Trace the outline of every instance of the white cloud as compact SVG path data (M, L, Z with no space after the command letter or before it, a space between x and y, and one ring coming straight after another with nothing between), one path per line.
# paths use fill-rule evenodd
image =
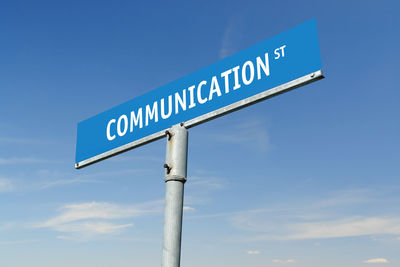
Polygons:
M155 201L134 206L125 206L113 204L105 202L90 202L64 205L60 210L60 214L42 223L35 225L38 228L48 228L58 232L66 233L68 235L62 235L57 238L79 241L85 241L97 237L121 232L125 229L133 226L133 223L118 223L113 221L153 214L161 213L162 209L162 201Z
M248 249L247 254L252 255L256 255L260 254L260 251L258 250L249 250Z
M195 209L195 208L188 206L184 206L183 209L185 211L194 211Z
M363 262L367 264L380 263L388 263L390 262L386 259L384 258L373 258L375 259L370 259Z
M274 263L283 264L289 264L296 263L296 260L292 259L284 260L276 259L271 261Z

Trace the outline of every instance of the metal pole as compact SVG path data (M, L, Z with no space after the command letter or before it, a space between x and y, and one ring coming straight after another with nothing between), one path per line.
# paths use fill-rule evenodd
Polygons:
M171 127L167 132L166 163L164 164L165 170L166 193L165 206L164 225L163 244L162 267L180 267L181 238L182 228L183 199L184 193L184 183L186 182L187 168L188 132L186 128L182 124Z

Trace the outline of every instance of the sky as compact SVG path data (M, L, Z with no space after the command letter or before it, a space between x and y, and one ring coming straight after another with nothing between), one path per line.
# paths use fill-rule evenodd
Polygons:
M327 78L189 129L188 177L185 186L181 265L189 267L210 266L214 267L269 266L325 267L400 266L400 190L399 174L400 152L399 94L397 83L400 37L399 1L170 1L17 1L2 1L0 8L0 230L0 266L20 267L75 266L95 267L161 266L164 197L165 193L164 172L165 138L79 170L74 168L77 123L81 121L200 69L313 18L317 21L323 74Z

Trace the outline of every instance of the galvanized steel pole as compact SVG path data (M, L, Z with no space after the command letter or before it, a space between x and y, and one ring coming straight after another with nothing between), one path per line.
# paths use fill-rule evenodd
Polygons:
M171 127L167 132L167 138L165 171L166 193L165 206L164 225L163 244L162 267L180 267L181 240L184 187L184 183L186 182L187 168L188 133L187 129L182 124Z

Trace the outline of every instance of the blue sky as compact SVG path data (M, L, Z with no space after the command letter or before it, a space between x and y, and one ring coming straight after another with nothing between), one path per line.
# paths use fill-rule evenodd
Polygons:
M400 266L400 200L399 191L400 133L397 76L399 57L399 4L395 1L285 1L156 2L106 1L8 1L1 3L0 14L0 201L0 266L155 266L160 265L163 217L165 140L160 140L80 170L74 170L76 127L78 122L181 77L313 18L317 19L322 62L325 79L190 129L189 136L188 180L185 186L185 203L182 248L182 266L195 267L203 266L230 267L246 266L353 267L373 265Z

